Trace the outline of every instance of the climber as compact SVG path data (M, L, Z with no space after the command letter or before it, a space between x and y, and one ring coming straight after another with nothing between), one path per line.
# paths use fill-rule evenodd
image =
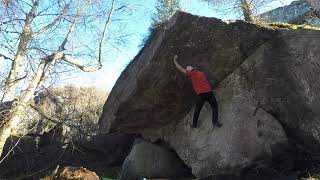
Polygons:
M187 77L191 79L194 91L196 92L197 96L196 105L193 118L193 122L191 126L193 128L197 127L197 123L200 112L205 101L208 101L211 106L212 110L212 118L213 126L221 127L222 125L218 120L218 105L215 97L213 93L210 85L204 73L198 70L197 70L191 66L187 66L186 69L179 65L177 61L178 57L177 55L174 55L173 61L177 69L187 76Z

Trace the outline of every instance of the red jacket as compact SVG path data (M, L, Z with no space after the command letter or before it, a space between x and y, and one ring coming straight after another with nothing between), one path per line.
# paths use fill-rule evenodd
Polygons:
M186 72L186 76L190 78L192 81L193 88L198 96L200 94L202 93L205 93L213 91L204 73L200 71L196 70L191 70L193 71L188 71Z

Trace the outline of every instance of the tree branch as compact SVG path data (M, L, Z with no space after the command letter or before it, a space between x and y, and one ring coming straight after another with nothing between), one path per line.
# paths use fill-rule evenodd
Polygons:
M94 66L87 66L83 65L76 60L71 57L72 56L64 55L62 59L64 61L76 67L85 72L93 72L99 70L102 66L102 65L99 61L99 64Z
M61 58L62 54L60 53L55 53L52 59L49 60L49 63L47 63L47 67L46 70L44 70L42 75L39 81L35 90L37 90L41 88L44 83L52 69L53 69L56 61Z
M9 57L2 54L0 54L0 57L2 57L6 60L10 60L13 61L13 59Z
M33 33L33 35L37 35L42 33L46 31L50 28L52 27L63 17L67 10L69 8L72 1L73 0L71 0L67 3L69 4L66 4L62 11L59 15L59 16L46 26L42 28L36 32Z
M79 14L78 12L76 16L75 16L71 26L70 27L68 32L66 36L61 44L59 48L59 51L63 51L65 50L65 46L69 39L72 34L75 30L76 23L78 19L79 15Z
M105 38L106 33L110 24L111 20L114 10L114 5L115 1L113 0L112 1L112 3L110 11L106 22L104 28L101 39L99 43L99 55L98 59L99 57L98 62L100 67L101 66L99 69L102 67L102 45Z
M61 124L66 125L66 126L76 130L82 134L90 137L93 135L88 134L79 128L77 127L62 121L60 121L60 120L53 117L48 116L39 108L34 105L30 105L39 115L48 120L52 122L57 124Z
M11 19L7 21L0 22L0 25L4 25L15 21L23 21L26 19L22 19L16 18L15 19Z
M0 160L0 164L5 160L14 149L18 144L20 141L24 136L23 136L19 137L19 138L12 148L10 148L10 149L4 157Z
M29 12L26 17L25 24L23 27L19 42L18 48L11 66L9 74L5 82L5 87L1 100L2 103L5 99L5 101L9 101L15 98L15 92L17 87L17 83L15 83L15 79L16 79L22 67L23 57L24 57L26 53L26 49L27 45L32 37L31 29L31 25L33 20L40 1L41 0L35 0L31 9Z
M94 66L87 66L83 65L79 62L70 56L65 54L63 55L62 60L76 67L85 72L92 72L101 69L102 65L102 47L106 34L106 33L111 22L112 17L114 10L114 8L115 0L113 0L112 3L111 8L109 12L108 17L104 26L104 27L99 44L99 51L98 60L98 64Z

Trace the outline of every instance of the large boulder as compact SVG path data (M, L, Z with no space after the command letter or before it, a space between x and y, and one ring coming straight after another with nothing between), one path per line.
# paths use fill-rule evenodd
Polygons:
M138 179L142 177L155 178L179 178L192 177L189 168L187 168L178 156L171 150L164 147L147 142L141 139L137 139L130 153L127 157L123 164L120 179L127 180L134 180Z
M179 54L179 61L183 65L191 64L199 68L209 75L209 80L213 85L225 79L230 74L259 46L273 37L274 31L262 28L240 21L228 24L218 19L195 16L182 12L178 12L173 17L166 27L152 36L153 40L144 48L122 73L111 92L103 109L103 113L99 122L99 128L102 133L118 130L135 131L139 129L150 128L157 128L172 122L179 122L190 110L194 102L194 96L190 82L178 72L176 70L172 62L173 53Z
M247 87L248 83L246 78L242 73L247 71L252 64L247 64L252 61L247 61L231 75L224 80L215 91L219 104L219 118L224 127L218 128L212 126L211 106L207 103L203 108L199 118L198 126L195 130L189 126L192 124L192 119L194 108L177 124L170 124L161 128L156 129L145 129L140 132L147 140L156 141L161 138L171 146L185 163L192 168L192 173L198 177L205 177L209 175L220 174L237 174L243 169L261 161L265 161L282 153L282 149L286 147L287 143L286 135L280 123L270 114L263 109L259 107L253 96L252 91Z
M319 76L320 70L319 52L320 32L304 30L297 31L279 31L279 35L259 48L232 74L221 82L215 90L220 107L219 118L224 124L224 128L211 130L211 110L206 105L200 117L200 128L192 131L188 127L192 119L192 110L177 124L171 124L166 127L158 128L157 131L148 129L141 131L144 136L151 139L162 138L172 146L183 160L192 168L194 174L202 176L208 174L219 172L232 173L255 162L257 158L270 158L279 154L286 143L286 134L312 150L317 151L320 147L320 90ZM309 37L319 37L317 40ZM281 123L287 132L283 131ZM235 169L231 171L230 167Z
M289 23L298 24L306 24L311 26L320 27L320 13L319 15L320 9L320 4L318 0L297 0L295 1L291 1L293 2L289 5L277 8L263 13L257 16L259 17L256 17L268 23L275 22Z
M133 132L142 134L144 138L154 141L160 139L166 142L176 151L178 155L192 170L193 174L199 177L223 173L235 173L244 168L263 162L267 165L267 160L278 155L285 147L288 136L315 150L320 147L320 120L320 84L319 80L320 66L319 55L320 41L320 31L308 30L268 29L243 22L225 23L217 19L194 16L180 12L173 17L165 28L153 36L150 43L143 49L121 75L111 93L104 107L104 111L99 123L101 132L119 131ZM217 97L219 106L219 119L223 124L223 128L213 129L211 123L211 111L208 105L204 107L199 117L199 129L189 129L192 120L194 97L190 82L183 75L176 71L171 59L174 53L179 54L179 61L183 66L190 64L204 71L207 75Z
M317 0L307 0L310 4L313 10L320 10L320 2Z
M122 133L116 132L118 133L105 134L97 135L93 140L86 144L82 146L89 150L92 154L96 154L96 157L99 158L103 157L103 158L107 165L121 166L127 156L130 152L132 148L134 141L135 137L133 135Z
M320 84L319 80L320 68L320 31L302 30L279 30L277 36L260 48L262 49L252 57L256 62L250 66L250 70L244 72L248 88L252 90L252 95L261 108L275 117L283 126L286 130L287 135L306 145L312 150L318 151L320 147Z

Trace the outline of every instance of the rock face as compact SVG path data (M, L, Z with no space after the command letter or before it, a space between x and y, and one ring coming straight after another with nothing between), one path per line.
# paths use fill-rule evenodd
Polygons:
M190 177L190 171L183 163L174 152L170 150L160 146L149 143L140 139L137 139L130 153L127 157L123 164L122 169L121 175L120 179L127 180L133 180L138 179L142 177L165 178L173 178Z
M187 79L177 72L172 62L173 53L179 54L180 62L184 65L191 64L203 70L206 74L210 74L209 81L213 84L220 82L236 69L248 56L252 52L260 45L271 38L274 33L272 30L268 30L251 25L240 21L232 24L228 24L218 19L193 16L192 15L180 12L175 15L167 26L166 29L156 34L154 39L149 46L145 47L121 75L111 93L104 107L103 113L99 123L100 131L105 132L121 129L125 129L129 131L134 131L138 129L160 127L171 122L177 122L189 112L194 102L194 96L190 82Z
M204 177L215 174L229 174L238 173L242 168L247 167L256 161L270 159L276 156L286 144L286 136L282 127L274 117L258 106L257 102L254 98L254 93L247 87L248 83L246 77L241 74L250 70L254 59L245 61L243 65L223 81L215 91L220 107L219 114L219 120L223 123L223 127L219 128L213 128L211 117L211 109L208 103L203 109L199 118L199 127L195 129L190 129L190 124L192 123L193 109L177 124L172 124L155 130L147 129L141 132L145 138L154 141L161 137L166 142L175 149L177 153L184 162L191 167L192 173L198 177Z
M277 8L259 15L259 19L260 18L267 22L279 22L290 23L307 24L313 26L320 27L320 16L318 16L318 13L320 9L317 0L313 1L314 0L300 0L298 1L294 1L289 5L282 7Z
M315 14L319 19L320 17L320 1L316 0L307 0L310 4Z
M131 149L134 142L134 137L135 136L122 133L112 133L110 134L102 135L98 135L88 144L86 146L87 149L90 149L101 153L99 156L104 158L107 163L107 164L112 165L121 166L127 156L130 152Z
M151 43L144 48L121 75L111 93L104 107L104 112L99 123L101 132L117 131L116 130L139 133L146 139L153 141L161 140L169 144L192 171L195 176L200 177L224 173L235 173L258 162L277 156L286 145L287 137L293 138L314 150L320 148L320 113L320 84L319 80L320 68L319 54L320 42L320 31L305 30L271 29L266 29L242 22L227 24L217 19L193 16L179 11L170 21L166 28L152 37ZM211 110L208 105L204 107L200 115L198 129L189 129L192 119L194 99L195 95L187 78L175 70L172 60L173 53L180 55L178 61L184 66L190 64L204 71L214 88L219 106L219 118L224 126L220 128L213 128L211 124Z
M294 137L315 150L320 148L320 120L320 85L319 81L320 65L319 59L320 55L319 49L320 45L320 31L299 30L295 31L283 31L281 30L273 40L265 44L262 50L264 52L253 57L257 62L251 71L247 72L246 76L248 80L246 83L252 87L249 88L254 90L254 97L263 109L271 114L282 123L290 137Z

